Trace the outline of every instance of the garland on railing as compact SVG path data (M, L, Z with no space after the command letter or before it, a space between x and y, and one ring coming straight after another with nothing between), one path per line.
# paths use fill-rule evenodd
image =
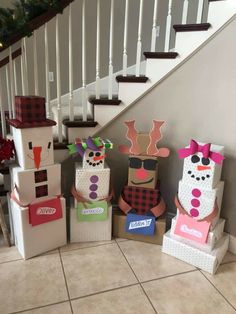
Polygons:
M4 160L9 160L14 157L14 144L12 140L8 140L3 138L0 136L0 163L1 165Z
M8 41L11 36L16 33L20 33L25 36L31 35L31 31L28 28L26 24L36 17L42 14L51 9L60 14L63 10L60 0L19 0L13 2L13 8L0 8L0 47L8 46Z

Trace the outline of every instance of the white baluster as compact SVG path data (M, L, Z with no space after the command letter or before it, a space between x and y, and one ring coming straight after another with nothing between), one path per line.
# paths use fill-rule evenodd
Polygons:
M185 0L183 6L182 20L182 24L187 24L188 9L189 4L189 0Z
M13 116L12 115L11 99L10 83L9 82L9 74L8 65L6 65L6 81L7 95L8 109L9 113L9 117L11 120Z
M48 23L45 23L44 29L44 33L45 51L45 74L46 92L46 114L49 119L51 116L50 99L50 91L49 74L49 55L48 38Z
M72 35L72 5L70 2L69 9L69 117L70 121L73 121L74 119L74 112L73 93L73 54Z
M18 91L17 78L17 74L16 63L16 59L14 59L13 62L13 67L14 79L14 83L15 95L18 95Z
M57 104L58 122L57 126L58 130L58 142L62 142L62 132L61 105L61 78L60 59L60 52L59 33L59 14L57 14L56 17L56 62L57 80Z
M14 119L15 117L14 103L15 97L14 80L13 66L12 53L12 48L10 45L9 50L9 71L10 85L11 101L12 115Z
M1 119L2 135L3 138L6 138L6 128L5 113L3 106L2 88L2 84L1 73L0 74L0 105Z
M24 67L24 71L25 75L24 73L25 81L25 92L28 96L29 91L28 80L28 71L27 56L27 50L26 41L26 37L24 37L23 40L23 51Z
M96 43L96 88L96 99L100 99L100 0L97 0L97 26Z
M127 58L128 60L127 52L127 48L128 30L128 25L129 7L129 0L126 0L125 7L125 12L124 29L124 34L123 51L123 76L127 76Z
M158 0L155 0L154 4L153 21L152 33L151 44L151 52L155 52L156 44L157 27L157 20L158 4Z
M171 17L172 5L172 0L169 0L168 11L167 19L166 24L166 29L165 42L165 46L164 50L165 52L169 52L170 43L171 27L172 15Z
M143 12L143 0L140 0L139 15L138 35L137 46L136 63L136 76L139 77L140 75L141 56L142 44L142 30Z
M110 29L109 46L109 75L108 92L108 99L112 100L112 92L113 74L113 39L114 21L114 0L111 0L110 17Z
M37 46L37 33L35 30L33 33L33 48L34 64L34 79L35 83L34 85L35 95L39 95L39 90L38 73L38 63Z
M21 75L22 91L22 95L25 96L26 94L25 79L25 73L24 58L24 44L22 39L21 44L21 51L22 51L21 55L20 59L21 57Z
M197 19L197 23L202 23L203 10L204 4L204 0L199 0L198 6Z
M86 38L85 15L86 13L85 0L83 0L82 7L82 119L83 121L87 121L87 100L86 81Z

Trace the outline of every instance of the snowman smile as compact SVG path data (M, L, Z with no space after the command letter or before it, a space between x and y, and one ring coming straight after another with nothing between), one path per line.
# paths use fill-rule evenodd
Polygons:
M187 173L189 174L189 176L197 181L204 181L205 179L209 179L210 177L210 175L208 174L204 175L193 173L190 169Z

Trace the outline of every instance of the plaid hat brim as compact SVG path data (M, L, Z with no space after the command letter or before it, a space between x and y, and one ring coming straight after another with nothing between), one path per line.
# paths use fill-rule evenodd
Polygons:
M53 126L57 124L55 121L48 119L44 120L44 121L26 122L22 122L16 119L9 119L7 120L9 124L9 125L13 126L13 127L21 129L28 128L42 127Z

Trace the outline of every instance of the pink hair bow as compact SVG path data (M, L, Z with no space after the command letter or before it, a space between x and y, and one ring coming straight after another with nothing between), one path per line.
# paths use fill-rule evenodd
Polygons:
M209 158L218 164L221 164L224 159L224 156L218 153L210 151L211 145L210 143L203 145L198 144L196 141L192 140L191 139L190 145L191 146L187 148L183 148L178 151L179 155L179 158L185 158L191 155L193 155L199 152L201 152L202 153L204 158Z

